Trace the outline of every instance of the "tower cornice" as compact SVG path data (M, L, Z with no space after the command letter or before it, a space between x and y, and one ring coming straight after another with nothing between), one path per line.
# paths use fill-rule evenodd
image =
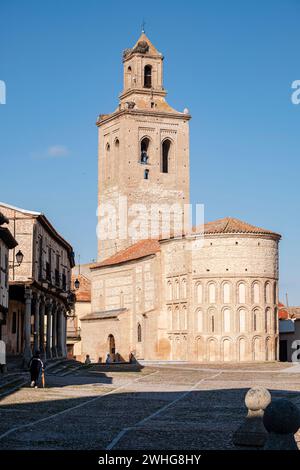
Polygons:
M159 117L164 118L168 117L173 119L184 120L188 121L192 118L190 114L181 113L163 112L148 110L142 110L122 109L124 110L119 110L109 115L100 115L98 120L96 122L97 127L100 127L105 124L117 118L125 115L136 116Z

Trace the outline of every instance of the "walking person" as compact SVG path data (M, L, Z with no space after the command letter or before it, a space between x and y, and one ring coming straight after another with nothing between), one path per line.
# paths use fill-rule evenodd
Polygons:
M40 358L40 352L36 351L31 359L29 363L29 367L31 378L31 387L38 388L37 383L42 370L43 372L44 370L44 365L41 359Z

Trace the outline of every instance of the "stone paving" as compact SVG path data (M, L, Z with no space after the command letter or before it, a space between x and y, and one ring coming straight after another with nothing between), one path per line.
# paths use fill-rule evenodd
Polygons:
M245 417L244 397L247 390L254 385L262 385L269 389L273 397L287 397L300 407L300 372L293 371L293 367L278 363L238 364L156 364L152 363L136 371L95 366L62 376L48 373L46 377L47 388L32 389L26 386L8 395L0 397L0 449L143 449L179 450L208 449L234 449L231 436ZM300 447L300 432L298 438Z

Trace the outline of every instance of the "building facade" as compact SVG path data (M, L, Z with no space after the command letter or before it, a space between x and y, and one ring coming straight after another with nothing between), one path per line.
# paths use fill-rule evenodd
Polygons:
M98 262L91 266L91 312L81 318L82 357L89 353L93 361L104 360L107 354L126 360L132 352L138 359L223 362L230 361L272 361L278 359L278 323L277 314L278 292L278 246L280 235L233 218L224 218L201 226L188 234L184 231L167 236L162 228L154 237L145 236L144 240L137 241L127 237L98 241ZM124 90L120 97L119 107L114 113L100 116L97 123L99 130L99 213L108 201L112 204L111 213L116 206L119 194L126 195L128 205L140 202L149 209L140 222L144 227L152 223L151 208L156 202L160 214L175 202L182 210L189 201L189 114L187 110L182 113L175 111L166 103L162 69L163 58L143 33L135 46L124 52Z
M16 264L14 249L10 255L9 286L9 309L6 323L2 328L2 334L7 346L7 353L13 355L23 355L26 362L31 356L33 351L39 350L44 358L65 357L67 353L66 348L66 318L73 300L71 294L71 270L74 265L74 254L71 245L61 237L45 216L41 213L20 209L0 202L0 210L9 220L12 231L17 240L24 257L21 265Z
M18 244L6 225L10 222L0 211L0 340L2 340L2 325L5 325L7 318L9 303L9 251L15 248Z

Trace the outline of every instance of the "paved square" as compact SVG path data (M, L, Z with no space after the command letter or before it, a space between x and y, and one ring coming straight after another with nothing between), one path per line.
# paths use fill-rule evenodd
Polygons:
M231 436L245 416L244 396L249 387L261 385L269 389L273 397L287 397L300 407L300 371L290 365L279 363L237 364L149 364L137 372L96 365L88 369L81 369L68 375L50 374L46 375L47 389L32 389L26 386L0 399L0 449L141 449L182 450L205 449L234 449ZM300 432L296 439L300 448Z

